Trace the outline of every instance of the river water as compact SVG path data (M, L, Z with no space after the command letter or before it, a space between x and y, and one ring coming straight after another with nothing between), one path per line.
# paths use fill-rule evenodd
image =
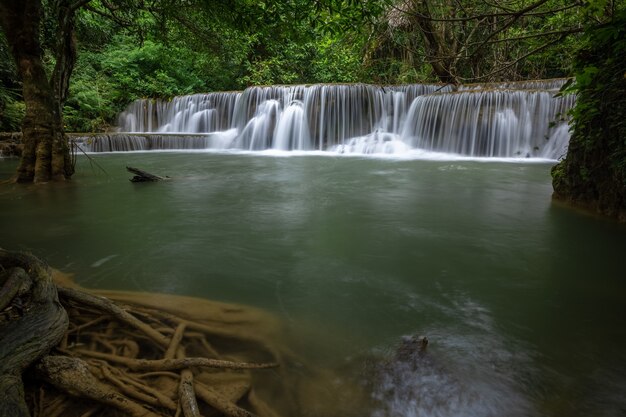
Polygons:
M0 247L31 251L58 268L75 274L77 282L89 287L174 293L253 305L272 311L312 340L306 355L324 367L346 368L364 358L389 357L404 335L428 335L429 353L439 364L423 372L390 368L374 386L371 396L379 402L368 412L373 416L626 416L626 279L626 228L551 203L550 162L449 159L372 158L286 153L153 153L95 154L97 165L80 156L75 178L67 184L34 186L0 185ZM172 181L143 184L129 183L125 165L172 177ZM17 161L0 159L0 177L6 178L14 171Z

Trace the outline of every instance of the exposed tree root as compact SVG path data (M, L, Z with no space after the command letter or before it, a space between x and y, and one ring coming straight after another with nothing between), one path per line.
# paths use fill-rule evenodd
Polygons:
M3 314L0 320L0 417L14 417L29 416L22 381L22 373L26 368L60 342L68 326L68 317L58 300L56 287L52 281L51 271L45 264L31 255L8 252L0 249L0 271L3 271L0 291L3 295Z
M58 290L60 295L67 300L76 303L92 307L102 312L110 315L122 323L130 326L143 333L160 345L167 348L170 343L168 338L147 324L136 318L126 311L111 301L105 298L96 296L80 291L74 289L59 287Z
M35 368L45 380L53 385L58 389L74 396L91 399L103 404L112 406L124 412L133 417L156 417L160 415L145 408L140 404L127 398L114 388L99 381L90 371L86 363L80 359L64 356L48 355L41 359Z
M278 365L274 363L255 363L237 362L204 358L196 357L182 357L175 359L166 359L154 360L136 359L85 349L75 349L71 351L64 350L64 353L76 353L82 356L91 357L122 365L133 371L142 371L151 372L180 370L192 367L206 367L220 369L264 369L277 367Z
M240 326L244 323L250 328L251 321L233 307L221 309L222 316L241 315L230 323L217 320L199 321L143 306L124 305L74 288L57 287L52 282L49 268L33 256L0 250L0 397L0 416L84 417L117 416L145 417L176 416L194 417L216 415L235 417L250 417L256 414L263 417L279 416L254 393L251 371L276 367L285 360L284 354L269 341L258 335L244 332ZM34 364L27 373L26 396L21 381L22 374L30 364ZM236 346L230 352L226 346Z

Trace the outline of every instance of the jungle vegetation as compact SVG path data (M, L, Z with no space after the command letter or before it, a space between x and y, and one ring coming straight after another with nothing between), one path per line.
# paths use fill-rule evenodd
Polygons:
M568 85L564 94L577 94L581 97L573 114L574 142L566 161L555 172L555 197L573 201L570 192L585 196L582 200L601 199L602 190L617 189L610 203L626 201L623 121L625 0L261 0L0 0L0 131L14 131L21 126L24 149L16 178L17 182L43 182L71 177L73 172L65 131L105 131L119 111L136 98L167 98L181 94L242 89L249 85L342 82L365 82L383 84L437 82L450 84L576 76L576 82ZM600 185L589 178L611 178L609 183ZM621 213L613 208L604 212Z
M12 3L39 4L36 14L41 15L38 32L43 68L50 78L61 60L61 38L69 36L74 46L76 58L66 63L71 65L67 96L62 107L64 129L68 131L97 131L106 129L120 110L136 98L165 97L201 92L239 90L251 85L339 82L367 82L385 84L424 82L477 82L564 77L571 76L582 33L586 26L609 21L624 2L620 1L509 0L505 1L431 0L349 0L231 1L101 0L85 1L41 0L21 2L1 0L0 10L7 18ZM0 35L0 131L18 131L25 112L21 79L6 38L6 23ZM72 12L71 25L65 35L60 24L65 5Z
M626 222L626 67L626 11L622 10L613 21L587 31L574 63L575 81L568 90L577 94L577 103L572 112L571 136L567 157L552 169L554 193L556 199Z

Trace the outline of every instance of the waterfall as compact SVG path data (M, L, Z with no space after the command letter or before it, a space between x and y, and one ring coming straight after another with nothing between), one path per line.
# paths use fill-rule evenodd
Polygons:
M240 94L238 93L221 92L217 93L199 94L176 97L170 101L145 99L138 100L130 104L127 109L118 116L118 126L121 132L130 133L149 133L156 132L169 133L204 133L227 130L232 124L232 109Z
M546 155L544 151L548 148L558 151L562 146L553 146L552 142L562 139L562 123L558 125L559 129L553 129L551 124L572 106L572 98L554 98L552 92L535 90L472 90L453 93L427 95L416 98L409 109L401 136L413 147L433 151L479 157L560 157L554 153Z
M309 134L309 129L306 114L304 108L304 104L300 101L294 100L284 111L277 125L274 137L273 148L281 150L290 150L294 149L301 150L308 150L311 145L311 140Z
M279 117L281 105L277 100L271 99L259 102L256 108L254 115L244 126L237 140L240 148L252 150L262 150L271 148L273 133Z
M331 84L251 87L242 92L222 92L175 97L171 100L139 100L131 104L118 117L119 133L87 138L81 142L90 152L170 149L239 149L249 151L272 149L283 150L312 150L360 154L408 154L427 151L474 157L524 158L529 157L559 159L565 154L570 136L565 116L574 103L574 96L554 97L564 79L463 85L455 87L449 85L417 84L394 86L380 86L365 84Z

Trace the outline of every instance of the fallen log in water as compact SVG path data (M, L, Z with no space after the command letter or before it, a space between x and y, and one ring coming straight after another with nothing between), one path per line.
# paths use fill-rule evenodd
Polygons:
M126 166L126 170L134 174L136 174L129 180L132 182L153 182L157 181L166 180L170 177L163 177L146 172L137 168Z

